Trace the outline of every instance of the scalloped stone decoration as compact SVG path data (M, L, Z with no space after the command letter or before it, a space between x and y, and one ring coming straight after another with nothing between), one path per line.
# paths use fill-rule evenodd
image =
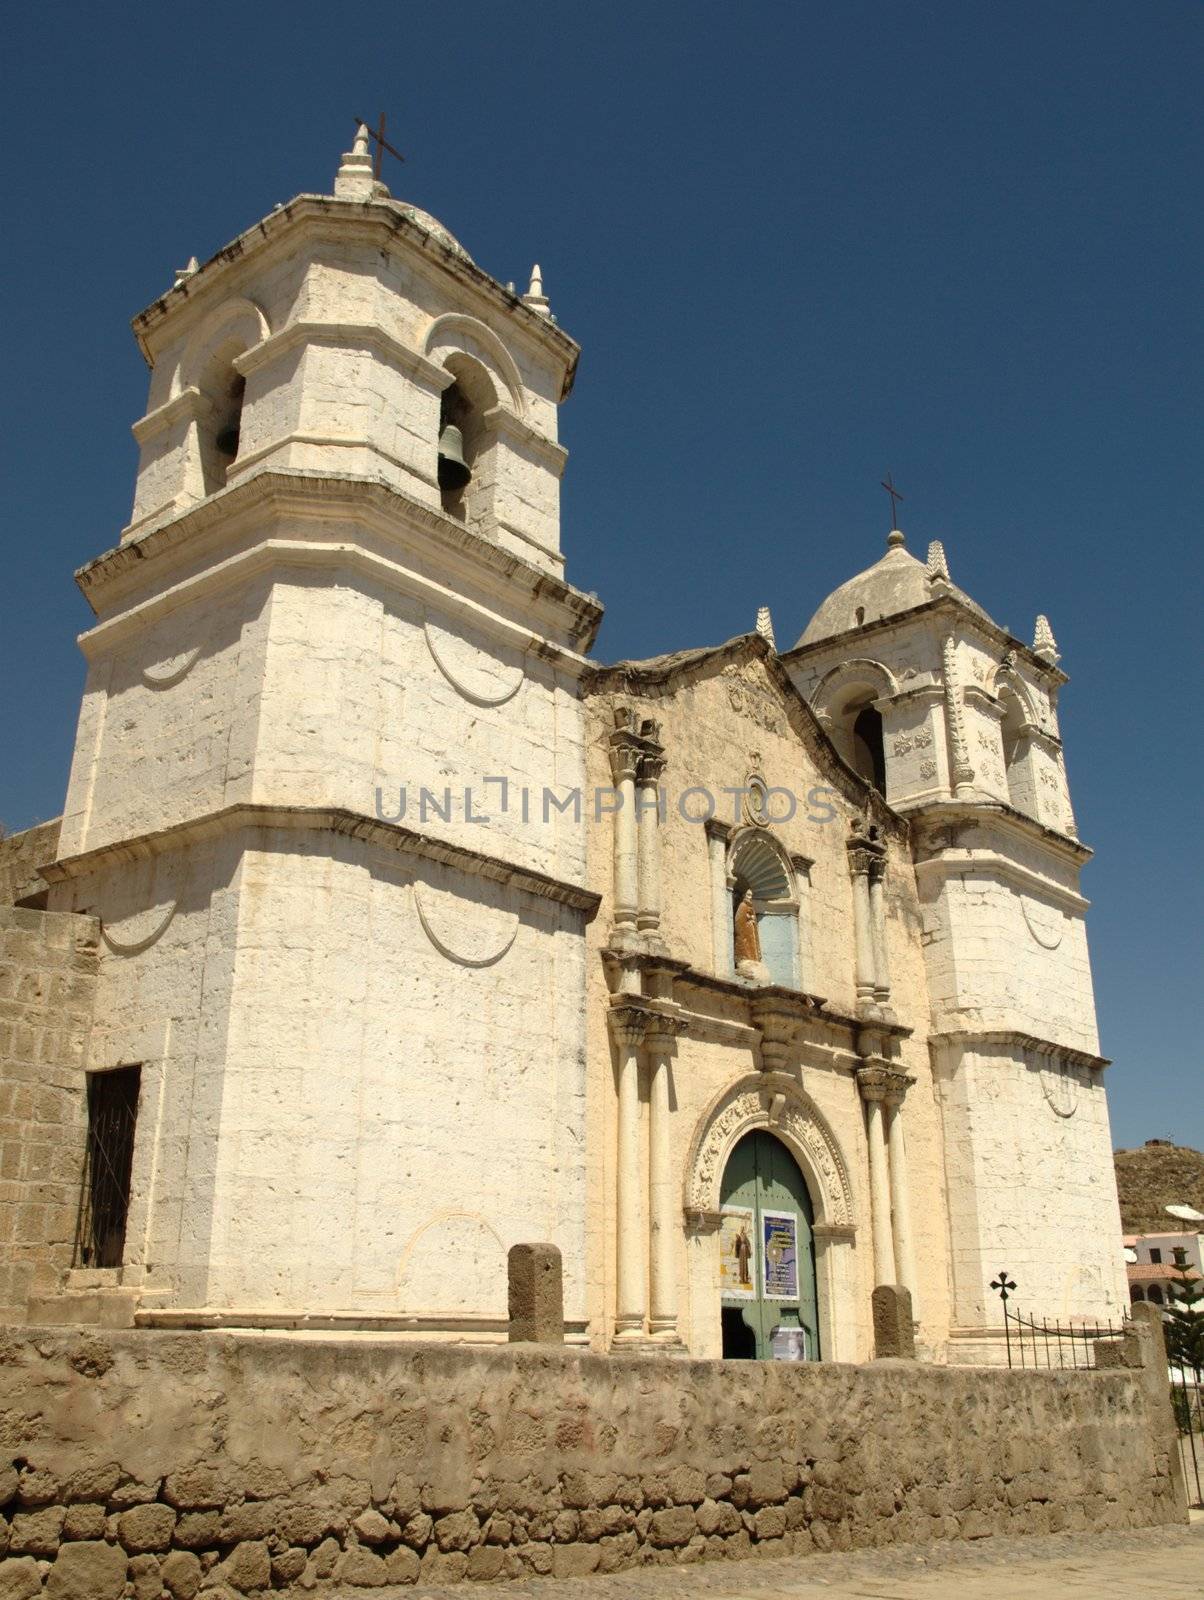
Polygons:
M1040 1075L1043 1092L1048 1103L1059 1117L1069 1118L1077 1111L1080 1082L1079 1070L1071 1063L1054 1059L1042 1060Z
M505 704L519 692L525 676L524 666L516 652L499 647L494 651L486 650L426 618L424 622L424 633L431 656L440 672L465 700L480 707L496 707ZM516 658L510 661L497 659L499 655Z
M1060 946L1064 935L1065 918L1062 912L1055 908L1031 903L1026 895L1020 893L1019 898L1024 920L1031 937L1042 949L1055 950Z
M432 945L447 959L459 965L471 968L483 968L497 964L508 954L517 937L519 922L517 913L481 904L452 893L433 889L430 885L414 883L414 901L420 923Z
M126 957L138 954L150 947L164 934L174 918L178 907L178 897L174 897L166 906L156 905L137 912L111 925L101 924L101 936L106 946L112 953ZM120 929L119 933L113 933L113 927Z
M152 667L141 668L142 681L148 686L157 689L168 688L181 681L196 663L202 652L202 645L198 645L191 649L168 658Z

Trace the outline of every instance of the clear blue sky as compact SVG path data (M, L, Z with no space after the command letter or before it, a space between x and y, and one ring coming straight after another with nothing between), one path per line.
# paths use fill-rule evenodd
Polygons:
M1116 1142L1167 1134L1204 1147L1199 1049L1200 573L1200 171L1204 10L1195 0L893 3L428 5L217 2L198 8L67 4L13 9L6 20L5 169L4 593L0 627L0 817L13 828L60 811L83 674L73 637L88 621L70 571L115 541L129 514L135 456L128 425L144 410L146 375L127 324L194 252L202 259L295 192L328 191L355 117L385 110L408 165L387 175L395 191L435 212L495 277L520 279L538 258L559 320L585 346L577 387L565 410L564 540L571 579L608 605L598 653L611 658L718 641L751 627L758 603L771 601L780 639L792 640L826 592L880 554L887 518L878 481L889 468L907 495L902 520L916 552L943 538L955 580L1021 637L1048 611L1072 678L1061 703L1068 764L1082 835L1099 853L1085 877Z

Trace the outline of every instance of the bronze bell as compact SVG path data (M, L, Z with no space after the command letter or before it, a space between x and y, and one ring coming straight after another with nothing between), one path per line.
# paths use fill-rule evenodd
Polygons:
M231 460L237 457L240 440L240 424L236 422L225 427L217 436L215 440L215 446L218 453Z
M454 490L464 487L470 480L472 475L463 453L463 437L460 428L452 424L446 424L440 435L438 449L438 482L441 489Z

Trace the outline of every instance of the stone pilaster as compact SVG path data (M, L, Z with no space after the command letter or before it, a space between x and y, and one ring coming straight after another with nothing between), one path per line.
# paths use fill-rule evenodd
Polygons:
M650 1333L659 1343L678 1344L677 1247L680 1230L681 1209L677 1201L678 1187L672 1165L672 1108L671 1075L676 1036L684 1030L684 1021L661 1015L650 1016L645 1037L649 1071Z
M614 896L613 913L616 929L636 930L638 910L638 861L636 795L636 780L641 747L634 726L634 716L628 708L618 708L615 713L616 725L610 737L610 758L613 784L617 794L617 809L614 814Z
M647 1302L647 1258L644 1219L644 1190L640 1158L640 1137L639 1052L647 1021L647 1013L639 1006L619 1004L613 1007L607 1016L618 1054L618 1109L616 1155L616 1223L617 1277L616 1342L636 1341L644 1336Z

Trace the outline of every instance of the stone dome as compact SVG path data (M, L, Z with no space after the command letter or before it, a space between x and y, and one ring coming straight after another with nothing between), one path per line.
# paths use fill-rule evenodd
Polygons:
M989 621L986 612L955 585L945 579L934 589L927 566L909 553L904 546L902 534L895 531L890 537L888 550L881 559L840 586L822 603L797 641L795 648L837 635L883 618L914 609L932 600L937 593L950 593L973 612Z
M411 203L391 198L390 203L394 208L454 254L471 264L472 258L455 236L435 217L423 209Z

